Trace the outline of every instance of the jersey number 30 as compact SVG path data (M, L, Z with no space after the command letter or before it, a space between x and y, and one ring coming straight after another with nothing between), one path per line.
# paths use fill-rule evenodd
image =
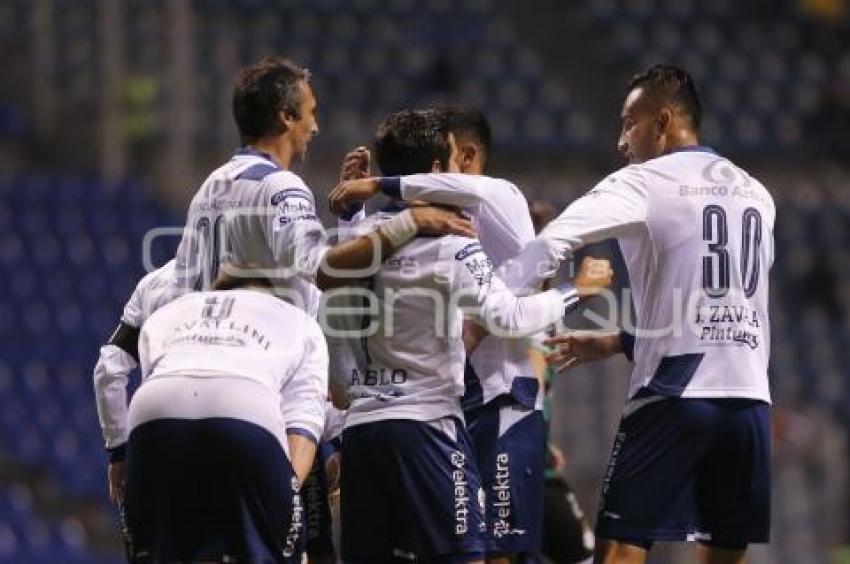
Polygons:
M730 256L727 248L728 238L728 227L725 209L718 205L707 205L703 211L703 239L708 245L708 254L702 257L702 267L703 289L709 298L720 298L728 293L730 285ZM762 223L760 213L751 207L744 210L742 218L742 247L740 257L740 267L742 287L745 297L750 298L756 291L760 273L759 252L762 236Z

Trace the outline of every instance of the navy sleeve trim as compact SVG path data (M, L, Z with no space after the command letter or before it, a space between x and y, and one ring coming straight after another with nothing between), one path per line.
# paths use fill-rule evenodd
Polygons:
M634 355L635 337L634 335L623 330L620 330L619 336L621 347L625 355L629 361L634 361Z
M378 179L378 186L380 191L386 195L395 198L401 198L401 177L395 176L397 177L383 177Z
M363 202L360 202L353 204L342 214L341 219L345 221L350 221L356 214L362 210L364 206Z
M287 435L296 435L304 437L308 439L315 444L318 445L319 441L311 432L303 428L293 427L286 430Z
M111 448L106 449L108 454L110 464L124 461L126 457L126 443L125 443L118 446Z
M114 331L107 344L115 345L126 352L139 364L138 344L140 329L130 325L122 321Z

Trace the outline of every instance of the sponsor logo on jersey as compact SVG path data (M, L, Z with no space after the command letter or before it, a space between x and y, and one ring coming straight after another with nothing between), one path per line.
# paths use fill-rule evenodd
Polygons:
M201 314L202 318L220 321L227 318L231 315L235 298L233 297L225 297L221 298L217 296L213 296L206 298Z
M730 344L735 343L744 345L754 350L760 346L760 332L761 324L758 311L742 304L706 304L697 308L694 321L699 331L700 340L714 344Z
M482 252L479 257L471 258L467 258L464 262L465 266L476 281L479 286L483 286L487 284L491 281L493 275L492 264L489 258Z
M322 503L325 492L319 476L322 458L317 456L314 462L313 469L304 484L304 494L306 510L306 535L308 539L317 539L322 532L321 529L323 509Z
M600 496L600 500L599 504L600 512L604 516L607 511L605 509L606 496L610 488L611 480L615 471L618 461L619 455L626 437L625 432L619 432L616 436L607 468L603 480Z
M461 261L472 255L476 253L484 253L480 243L471 243L465 246L457 252L455 256L456 260Z
M497 539L509 535L525 535L525 530L512 528L511 520L512 512L510 464L509 452L501 452L496 455L496 470L492 487L494 520L493 525L493 534Z
M453 468L452 473L453 490L455 513L455 535L463 535L468 532L469 518L469 504L470 500L468 492L468 484L465 471L466 457L461 451L453 451L450 456L451 464Z
M289 188L279 191L271 196L270 204L276 206L280 204L285 203L289 200L294 205L299 200L305 201L312 208L313 199L309 193L302 189L298 188Z
M293 222L307 220L317 220L315 213L313 198L311 194L301 189L291 188L278 192L271 197L271 204L276 206L276 210L274 228L278 229Z
M285 545L282 552L284 557L288 558L294 556L298 550L299 546L299 538L303 524L303 509L299 492L300 486L296 477L292 477L291 482L291 486L293 493L292 501L293 507L291 522L286 538Z

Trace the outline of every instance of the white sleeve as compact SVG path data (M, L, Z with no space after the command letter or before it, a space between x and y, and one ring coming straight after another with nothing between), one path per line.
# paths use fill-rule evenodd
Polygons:
M266 233L276 264L281 267L294 267L294 272L282 273L287 277L299 275L313 280L328 249L327 235L317 216L313 194L306 185L291 174L278 173L270 175L264 180L265 199L264 203L270 210L265 227Z
M287 433L306 436L318 444L324 429L328 387L328 354L326 342L318 324L305 316L301 318L306 325L305 350L300 364L281 388L281 410L287 425Z
M110 449L119 446L127 441L128 430L127 417L128 408L127 399L127 387L130 371L138 366L130 354L115 345L108 344L101 347L98 361L95 367L93 379L97 410L106 448Z
M136 286L130 298L124 307L121 318L121 321L133 327L141 327L144 318L143 303L143 299L142 295L144 291L145 282L148 276L145 276Z
M577 291L568 285L529 296L517 297L493 271L492 263L483 251L479 243L475 241L465 245L455 253L452 283L453 296L461 297L459 305L466 312L477 318L492 335L514 337L530 335L556 322L564 316L568 307L573 307L578 301Z
M477 207L483 202L487 200L491 191L485 185L489 182L500 182L489 177L459 173L429 173L411 175L395 178L385 178L380 181L381 190L392 196L398 196L407 201L420 200L435 203L455 206L468 209Z
M533 288L543 279L553 276L560 263L580 247L606 239L624 236L647 221L649 207L647 190L641 172L634 167L626 167L603 180L586 194L573 202L554 220L546 226L536 239L527 244L521 253L501 266L498 273L512 288Z

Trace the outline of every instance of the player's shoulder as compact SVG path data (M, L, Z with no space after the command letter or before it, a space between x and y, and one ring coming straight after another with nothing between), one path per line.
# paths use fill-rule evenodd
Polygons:
M619 169L609 174L597 183L586 195L591 197L599 195L606 192L631 191L636 190L644 194L645 190L645 171L642 164L630 164Z
M514 199L526 200L524 195L518 187L511 181L504 178L484 175L468 175L473 178L474 182L495 201L504 201Z
M295 189L310 192L308 186L300 176L291 171L279 168L262 177L262 182L263 186L272 191L286 189Z
M287 170L278 170L265 178L261 184L268 205L283 207L289 209L300 210L309 203L309 207L315 207L315 199L313 193L299 176Z
M176 284L176 266L175 259L171 259L162 266L145 275L139 283L137 287L142 287L146 289L156 289Z

